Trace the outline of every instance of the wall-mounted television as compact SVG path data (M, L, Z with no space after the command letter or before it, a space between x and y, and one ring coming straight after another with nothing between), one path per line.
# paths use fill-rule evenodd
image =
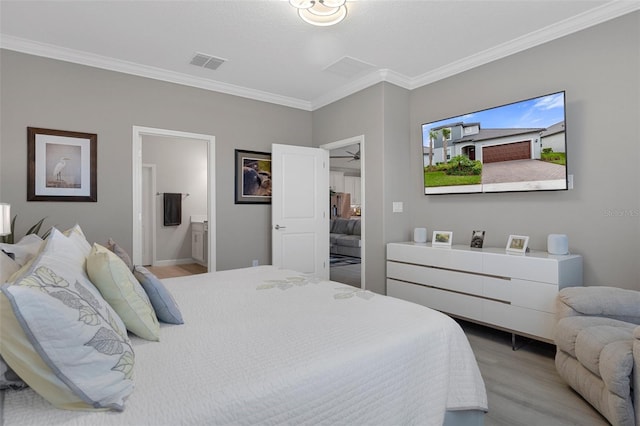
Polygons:
M565 92L562 91L422 124L422 145L424 190L425 194L479 193L495 192L568 190L568 179L566 161Z

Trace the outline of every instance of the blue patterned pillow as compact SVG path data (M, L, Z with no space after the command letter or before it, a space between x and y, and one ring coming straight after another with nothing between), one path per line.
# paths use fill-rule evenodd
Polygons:
M85 273L83 250L76 242L54 229L45 246L25 275L13 284L3 285L0 297L0 352L7 363L28 385L56 407L68 409L106 409L123 410L126 397L134 390L133 380L134 352L123 322L91 283Z
M160 280L146 268L142 266L135 266L134 271L134 275L140 283L147 294L156 313L157 318L163 322L173 324L184 324L183 318L179 308L173 297Z

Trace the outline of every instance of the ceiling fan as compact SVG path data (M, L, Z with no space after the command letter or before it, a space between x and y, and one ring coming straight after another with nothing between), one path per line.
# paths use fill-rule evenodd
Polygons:
M356 161L360 160L360 149L358 149L358 151L354 153L350 152L351 151L346 151L346 152L351 155L339 156L330 156L330 158L337 159L343 158L347 158L351 159L348 161Z

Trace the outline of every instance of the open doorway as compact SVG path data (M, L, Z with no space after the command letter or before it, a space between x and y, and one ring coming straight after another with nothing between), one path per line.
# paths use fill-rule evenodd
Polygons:
M330 187L330 238L330 276L331 280L365 289L364 270L365 255L364 250L365 231L364 186L364 135L323 145L320 147L329 151Z
M145 218L143 206L147 204L158 204L148 199L159 199L159 193L153 189L153 184L150 185L147 179L153 175L148 174L149 167L143 167L143 161L142 152L143 140L158 140L167 139L182 140L189 139L206 145L206 180L206 201L203 210L205 210L202 222L206 225L205 239L202 251L206 256L206 264L209 271L216 271L215 258L215 175L214 171L215 159L215 136L205 135L161 129L133 126L133 245L132 255L134 264L141 264L149 259L143 259L144 245L150 243L145 237L143 222ZM169 191L180 193L182 199L189 196L189 190L175 189ZM187 216L186 221L194 220Z

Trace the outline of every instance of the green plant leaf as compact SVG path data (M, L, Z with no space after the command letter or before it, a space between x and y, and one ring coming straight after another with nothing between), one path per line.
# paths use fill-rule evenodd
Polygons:
M30 228L29 229L25 235L36 234L38 234L43 223L46 218L47 217L43 218L35 224Z

